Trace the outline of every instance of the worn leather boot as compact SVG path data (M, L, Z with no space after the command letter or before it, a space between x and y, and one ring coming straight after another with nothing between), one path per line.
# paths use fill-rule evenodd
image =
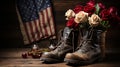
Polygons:
M81 64L79 65L89 64L101 59L101 50L100 45L101 41L99 40L101 40L101 36L100 36L102 32L102 30L98 30L92 29L93 30L88 31L90 30L84 31L84 33L80 43L79 42L80 47L79 45L77 49L75 52L71 53L67 53L64 60L67 64L72 64L74 65L79 64L77 65Z
M41 61L54 63L55 62L59 62L63 61L66 54L67 53L73 52L74 46L74 40L73 42L74 38L74 34L73 29L68 28L70 27L65 27L63 31L62 30L62 34L60 40L59 40L57 45L55 49L53 51L49 52L47 52L43 53L43 54L40 59Z

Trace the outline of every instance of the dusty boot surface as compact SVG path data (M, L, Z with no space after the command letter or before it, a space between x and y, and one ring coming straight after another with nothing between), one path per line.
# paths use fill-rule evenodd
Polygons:
M100 41L100 35L102 31L95 30L93 31L92 32L92 33L89 31L86 32L82 39L80 43L78 43L82 46L78 46L78 49L73 53L67 53L65 59L64 60L67 64L78 65L90 64L95 62L96 61L100 60L101 58L101 50L99 42L100 44L99 39Z
M73 52L73 41L72 40L74 35L72 33L72 29L71 29L67 27L65 27L62 33L60 41L58 41L58 43L56 47L53 51L49 52L47 52L43 53L43 54L40 59L41 61L54 63L55 62L62 62L63 61L66 54L67 53Z

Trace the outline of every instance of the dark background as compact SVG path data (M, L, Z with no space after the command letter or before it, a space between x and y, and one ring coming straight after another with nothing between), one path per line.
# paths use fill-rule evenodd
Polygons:
M29 45L24 45L22 38L22 35L20 30L19 23L17 16L16 9L15 0L2 0L4 1L0 2L0 48L23 48L27 46L31 46ZM64 28L66 20L65 21L65 17L64 15L67 10L71 8L72 9L75 5L80 3L80 2L84 4L85 3L89 1L87 0L52 0L53 12L55 20L56 30L58 33L58 30L62 29L63 28ZM118 51L119 53L120 47L120 28L119 26L115 28L111 28L107 31L106 38L106 50ZM96 2L101 2L107 6L107 7L112 6L114 6L118 8L118 13L120 16L120 0L96 0ZM42 41L40 41L39 45L43 46L43 44L47 42L48 45L50 43L47 41L42 40ZM42 42L42 44L40 43Z

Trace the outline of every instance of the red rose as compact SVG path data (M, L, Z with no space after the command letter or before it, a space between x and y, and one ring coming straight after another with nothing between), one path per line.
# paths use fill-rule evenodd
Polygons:
M86 7L85 5L83 10L88 13L90 14L88 15L92 15L95 11L95 1L94 0L90 0L86 5Z
M72 18L69 20L68 21L66 24L66 26L73 28L79 27L78 26L78 22L77 24L74 20L74 18Z
M108 10L110 14L110 17L109 15L110 19L109 19L111 26L115 27L113 26L117 25L120 21L120 18L117 14L117 9L114 7L110 7Z
M110 14L113 15L117 15L117 9L115 7L111 7L108 9Z
M100 17L101 15L102 20L108 20L110 15L109 10L107 9L102 10L100 13Z
M117 18L117 9L115 7L111 7L108 9L109 14L111 15L109 17L111 22L111 20L114 22L118 21L116 20Z
M74 9L72 10L76 13L77 13L83 10L83 6L79 5L76 5Z
M86 7L85 5L83 10L88 13L90 14L88 15L92 15L95 11L95 1L94 0L90 0L86 5Z
M105 5L101 4L103 3L98 3L98 4L100 8L100 10L105 9Z
M108 20L113 19L116 15L117 17L117 9L114 7L110 7L109 9L105 9L101 11L100 15L103 21L104 20Z
M95 7L93 6L87 5L84 7L84 11L88 13L90 14L88 15L92 15L95 11Z
M89 6L90 6L94 7L95 5L95 1L94 0L90 0L87 4Z

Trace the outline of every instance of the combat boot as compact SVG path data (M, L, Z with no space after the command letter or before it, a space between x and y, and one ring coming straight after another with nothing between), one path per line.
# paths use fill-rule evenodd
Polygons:
M61 36L60 40L59 40L57 45L55 49L49 52L47 52L43 53L40 59L41 61L54 63L55 62L60 62L64 61L64 56L65 58L66 53L70 53L73 52L74 48L75 48L74 45L74 34L73 29L69 28L70 27L65 27L63 31L60 33L62 33Z
M74 65L79 64L77 65L81 64L79 65L89 64L101 59L102 55L101 54L101 49L100 45L101 41L100 42L101 38L101 35L103 31L102 30L92 29L90 30L88 30L84 31L84 33L80 43L78 44L81 46L78 46L75 52L71 53L67 53L64 60L67 64L72 64Z

